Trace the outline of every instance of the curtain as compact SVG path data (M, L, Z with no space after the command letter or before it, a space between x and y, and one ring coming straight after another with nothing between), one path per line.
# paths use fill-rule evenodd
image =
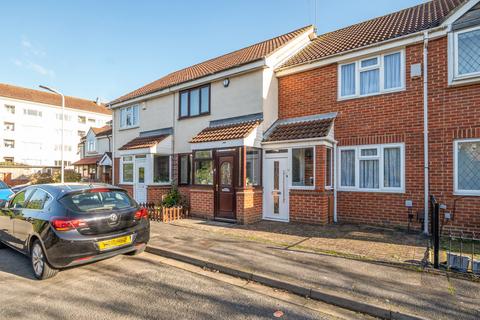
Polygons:
M341 96L345 96L354 95L355 93L355 63L350 63L352 64L342 65L341 68Z
M362 95L379 92L379 69L373 69L375 70L364 71L360 73L360 94Z
M355 150L345 150L341 151L341 186L349 187L355 186Z
M387 89L397 88L401 86L401 53L395 53L393 54L384 56L384 88Z
M400 148L384 148L384 187L391 188L397 188L401 187L401 155Z
M379 160L360 160L360 188L377 189L379 188Z

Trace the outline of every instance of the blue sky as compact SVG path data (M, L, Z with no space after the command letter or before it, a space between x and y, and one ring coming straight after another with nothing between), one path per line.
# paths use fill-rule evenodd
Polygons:
M91 99L99 98L108 101L159 78L167 73L296 29L314 22L314 0L219 0L189 1L185 0L165 1L88 0L78 1L19 1L1 1L0 9L3 14L0 20L0 82L33 88L41 84L49 85L61 90L66 94ZM317 0L317 32L322 33L421 3L422 0Z

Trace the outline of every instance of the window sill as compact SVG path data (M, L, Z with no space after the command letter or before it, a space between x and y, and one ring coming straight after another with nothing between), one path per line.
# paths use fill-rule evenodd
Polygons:
M158 183L154 183L156 182L149 184L147 185L150 186L171 186L172 184L172 182Z
M453 195L456 196L467 196L476 197L480 197L480 191L454 191Z
M119 131L123 131L127 130L136 129L140 127L138 124L137 126L133 126L129 127L119 128Z
M339 188L338 191L341 192L351 192L370 193L376 193L395 194L401 194L405 193L405 190L403 189L394 190L382 189L361 189Z
M401 92L406 91L406 88L405 87L401 87L403 88L396 89L375 93L364 95L357 95L353 96L343 97L338 96L337 99L337 101L344 101L358 99L372 97L394 93L398 93Z
M120 182L119 186L120 185L132 185L135 183L131 182Z
M476 74L476 75L467 76L463 77L457 77L450 81L449 82L448 87L455 87L480 83L480 74Z
M315 186L291 186L290 185L289 190L315 190Z
M197 115L193 116L189 116L179 117L176 119L180 121L182 120L191 119L202 117L208 116L212 113L209 112L208 113L204 113Z

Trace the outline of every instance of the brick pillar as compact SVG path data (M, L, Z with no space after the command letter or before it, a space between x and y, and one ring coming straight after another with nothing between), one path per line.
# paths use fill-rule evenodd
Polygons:
M240 224L249 224L257 222L262 219L263 192L262 188L254 189L256 188L250 188L244 189L237 190L236 195L236 210L237 222Z

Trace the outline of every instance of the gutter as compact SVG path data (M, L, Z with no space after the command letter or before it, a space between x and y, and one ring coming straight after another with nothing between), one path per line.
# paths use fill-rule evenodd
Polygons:
M429 207L429 144L428 111L428 47L429 35L427 30L424 33L423 60L423 102L424 122L423 126L424 136L424 231L423 229L424 234L428 235L429 231L429 213L428 215Z

